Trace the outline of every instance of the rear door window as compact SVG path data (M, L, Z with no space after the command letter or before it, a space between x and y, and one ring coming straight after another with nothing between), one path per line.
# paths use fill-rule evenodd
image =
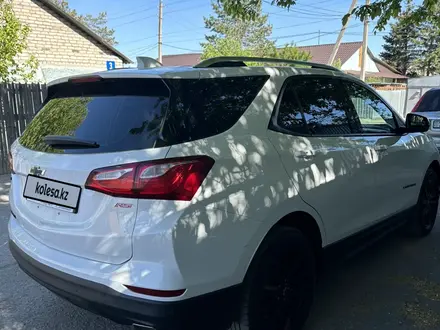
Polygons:
M188 79L171 79L165 81L170 88L172 93L171 110L169 115L166 120L165 135L168 142L172 144L196 140L216 135L225 131L232 127L239 119L250 105L267 80L269 76L241 76L237 77L212 78L196 80Z
M279 103L278 112L274 123L277 129L283 132L300 135L306 135L310 134L303 116L300 105L295 94L295 80L289 80L286 84L281 96Z
M77 84L67 83L54 86L49 89L48 99L42 108L20 138L19 141L23 146L33 150L56 153L91 153L123 151L149 148L153 148L160 137L160 128L169 104L169 91L165 84L159 79L116 79L97 82ZM84 140L96 142L100 148L93 148L55 149L44 142L44 138L49 135L62 136L69 136Z
M416 112L425 112L440 111L440 90L432 90L427 92L423 95L419 105L417 109L416 108Z

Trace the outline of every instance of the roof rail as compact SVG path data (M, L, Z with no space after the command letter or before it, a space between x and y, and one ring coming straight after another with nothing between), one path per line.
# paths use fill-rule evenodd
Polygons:
M275 58L255 57L246 57L226 56L224 57L216 57L205 60L194 66L194 68L224 67L241 66L246 66L245 62L253 62L276 63L280 63L300 65L309 66L312 68L327 69L325 70L337 71L339 72L340 70L332 66L324 64L295 60L291 60Z

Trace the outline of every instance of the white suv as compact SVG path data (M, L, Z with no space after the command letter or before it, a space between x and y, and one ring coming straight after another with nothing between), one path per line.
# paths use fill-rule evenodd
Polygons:
M247 67L244 61L282 62L274 59L242 58L214 58L193 67L168 67L144 69L124 69L59 80L49 86L47 99L39 113L12 147L11 158L12 182L10 195L11 213L9 224L10 248L20 267L35 280L72 303L119 322L154 329L235 328L255 330L299 330L307 318L312 301L318 267L324 251L343 242L354 243L357 238L380 236L378 231L397 227L401 222L414 235L425 236L433 229L438 205L439 155L435 144L422 132L430 128L427 119L410 113L405 124L377 93L366 84L329 66L285 60L290 66L268 67Z

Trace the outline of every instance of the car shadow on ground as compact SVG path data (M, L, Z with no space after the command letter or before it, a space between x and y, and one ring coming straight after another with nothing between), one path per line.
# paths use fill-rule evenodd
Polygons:
M351 258L337 263L324 271L318 283L315 304L305 330L319 330L354 329L358 330L385 329L440 329L440 266L439 262L440 242L440 225L437 225L432 234L424 239L413 239L404 237L398 232L392 233L382 240Z

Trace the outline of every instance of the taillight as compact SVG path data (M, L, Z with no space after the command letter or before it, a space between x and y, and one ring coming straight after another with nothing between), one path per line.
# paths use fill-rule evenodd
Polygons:
M98 169L91 172L86 182L86 188L117 197L123 197L149 199L174 200L178 200L187 201L191 200L203 182L205 178L214 164L214 160L207 156L195 156L190 157L158 160L127 164Z
M9 169L12 174L14 173L13 164L13 158L11 152L12 151L9 151L8 156L8 163Z
M426 94L422 95L414 107L411 112L417 112L417 110L422 100Z

